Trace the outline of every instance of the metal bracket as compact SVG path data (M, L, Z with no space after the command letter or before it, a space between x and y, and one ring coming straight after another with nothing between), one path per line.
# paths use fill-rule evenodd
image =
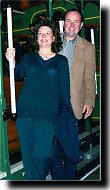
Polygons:
M12 119L10 120L15 121L17 118L17 113L12 113L6 110L4 110L3 115L3 119L5 122L9 119Z

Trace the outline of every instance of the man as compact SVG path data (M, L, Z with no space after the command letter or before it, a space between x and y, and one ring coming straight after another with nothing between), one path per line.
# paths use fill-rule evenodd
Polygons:
M95 71L96 67L95 54L95 48L91 43L84 39L79 36L78 34L81 29L83 25L82 17L80 12L79 11L75 9L71 9L65 13L64 20L64 27L65 31L62 35L63 46L63 50L59 53L66 56L68 60L69 64L70 74L70 81L71 97L71 101L74 112L77 119L79 120L83 118L86 119L92 114L95 103Z
M78 124L78 128L80 131L82 126L82 122L86 119L92 114L95 103L95 71L96 67L95 54L95 47L89 42L78 35L83 25L83 19L81 13L77 10L75 9L71 9L66 12L64 16L63 26L65 31L61 35L63 44L63 48L61 52L59 53L67 57L69 65L70 77L70 89L71 101L72 107L76 118L77 126ZM76 179L76 168L77 168L75 164L71 162L71 160L66 157L65 156L64 163L64 168L62 169L60 161L61 161L61 159L55 156L54 160L56 160L56 165L53 170L53 179ZM60 177L55 177L58 176Z

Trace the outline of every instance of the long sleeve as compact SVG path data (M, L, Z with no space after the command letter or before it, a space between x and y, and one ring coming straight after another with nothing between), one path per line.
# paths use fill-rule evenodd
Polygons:
M26 69L28 61L27 57L27 53L21 60L21 61L19 65L16 63L15 66L14 72L15 78L16 80L26 78Z
M88 51L86 53L86 66L84 78L85 90L85 100L84 104L89 104L94 106L95 102L95 92L96 88L95 79L96 63L95 58L95 48L92 44L91 46L88 46Z
M63 65L61 69L60 78L59 86L60 92L60 102L61 104L65 104L69 106L70 106L70 84L69 69L68 62L66 58L64 56L64 59L62 59L62 63L61 64Z

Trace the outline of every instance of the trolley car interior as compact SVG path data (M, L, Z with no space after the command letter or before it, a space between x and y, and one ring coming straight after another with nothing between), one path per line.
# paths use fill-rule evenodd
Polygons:
M80 35L87 39L87 40L91 41L91 27L94 31L94 36L96 51L96 80L97 86L96 99L96 103L94 111L91 117L85 122L84 127L84 131L79 135L80 143L80 147L84 155L84 161L83 161L77 165L78 173L78 180L101 180L101 161L100 157L101 152L100 121L100 4L99 0L92 1L86 0L80 0L76 1L72 0L70 1L66 0L56 1L58 0L50 1L52 0L42 1L35 1L25 0L27 1L20 0L14 2L9 0L7 1L1 1L2 13L1 11L2 23L1 28L2 32L1 36L2 42L2 47L4 50L4 44L7 33L7 29L6 8L10 5L13 11L13 35L19 37L19 44L25 48L28 46L27 41L28 37L30 33L29 25L34 22L35 18L43 15L48 17L51 19L52 15L56 23L57 27L59 27L59 21L63 13L67 10L73 7L77 8L81 8L85 18L84 27L82 30ZM16 128L16 122L10 118L5 121L3 119L3 111L6 110L9 112L11 111L10 94L10 86L9 73L3 73L1 69L0 80L1 78L3 82L3 90L2 94L3 104L0 105L1 114L0 119L2 121L0 124L0 143L2 148L0 154L1 154L0 165L0 179L5 180L11 179L12 180L25 180L25 174L23 168L23 166L20 149L20 145ZM19 93L24 81L16 81L15 83L16 101ZM51 175L47 175L47 180L51 180ZM0 61L1 63L2 57Z

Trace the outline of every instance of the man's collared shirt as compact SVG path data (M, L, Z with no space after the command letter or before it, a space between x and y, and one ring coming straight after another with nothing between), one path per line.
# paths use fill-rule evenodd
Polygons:
M76 45L77 41L77 37L72 40L71 40L67 42L63 34L61 37L63 44L63 49L58 53L62 55L64 55L68 60L69 66L69 70L70 72L71 68L73 62L75 50Z

